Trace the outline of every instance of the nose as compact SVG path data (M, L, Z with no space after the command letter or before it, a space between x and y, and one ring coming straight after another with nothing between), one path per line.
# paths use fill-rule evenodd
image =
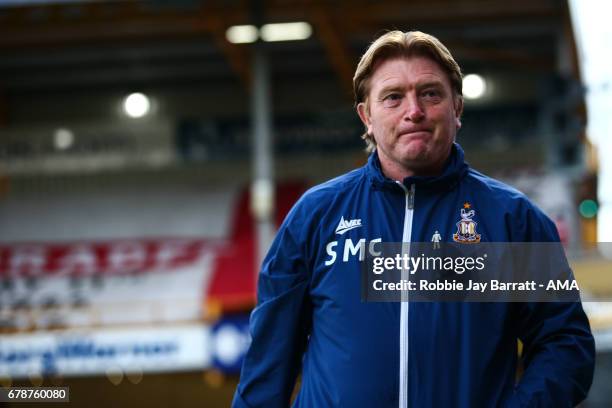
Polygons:
M406 102L406 109L404 113L404 120L408 120L412 122L420 122L425 116L425 112L421 107L419 101L417 97L414 93L410 92L406 96L405 100Z

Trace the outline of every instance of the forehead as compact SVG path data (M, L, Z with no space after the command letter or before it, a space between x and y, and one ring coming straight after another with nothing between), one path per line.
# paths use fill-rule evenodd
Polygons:
M450 88L450 80L447 74L438 63L429 57L421 56L413 56L409 57L399 57L387 59L377 64L370 79L370 92L390 86L414 86L421 83L438 82Z

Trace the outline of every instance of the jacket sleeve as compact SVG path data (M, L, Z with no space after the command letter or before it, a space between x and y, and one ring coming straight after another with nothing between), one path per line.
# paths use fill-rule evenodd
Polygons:
M525 371L516 387L510 407L573 407L585 399L592 382L594 369L595 351L594 341L588 320L579 301L575 302L518 303L518 334L524 346L523 351ZM532 209L527 216L528 226L527 236L531 242L559 242L558 234L553 223L537 209Z
M310 328L311 312L309 297L309 275L303 247L298 241L297 224L292 210L279 230L273 243L262 265L258 280L258 302L250 317L250 332L252 341L242 366L240 382L235 393L232 406L236 408L249 407L288 407L291 396L300 367Z

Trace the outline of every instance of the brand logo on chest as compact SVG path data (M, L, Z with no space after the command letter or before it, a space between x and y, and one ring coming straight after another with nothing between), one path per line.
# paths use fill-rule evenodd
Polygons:
M335 231L337 233L335 234L343 235L344 233L348 231L362 226L361 221L361 219L353 219L345 220L343 216L342 216L340 221Z

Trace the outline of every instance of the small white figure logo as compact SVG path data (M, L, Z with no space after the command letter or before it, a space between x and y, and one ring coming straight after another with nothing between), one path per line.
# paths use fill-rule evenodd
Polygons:
M440 249L440 242L442 238L442 237L439 232L439 231L436 230L432 237L431 242L433 242L433 249Z

